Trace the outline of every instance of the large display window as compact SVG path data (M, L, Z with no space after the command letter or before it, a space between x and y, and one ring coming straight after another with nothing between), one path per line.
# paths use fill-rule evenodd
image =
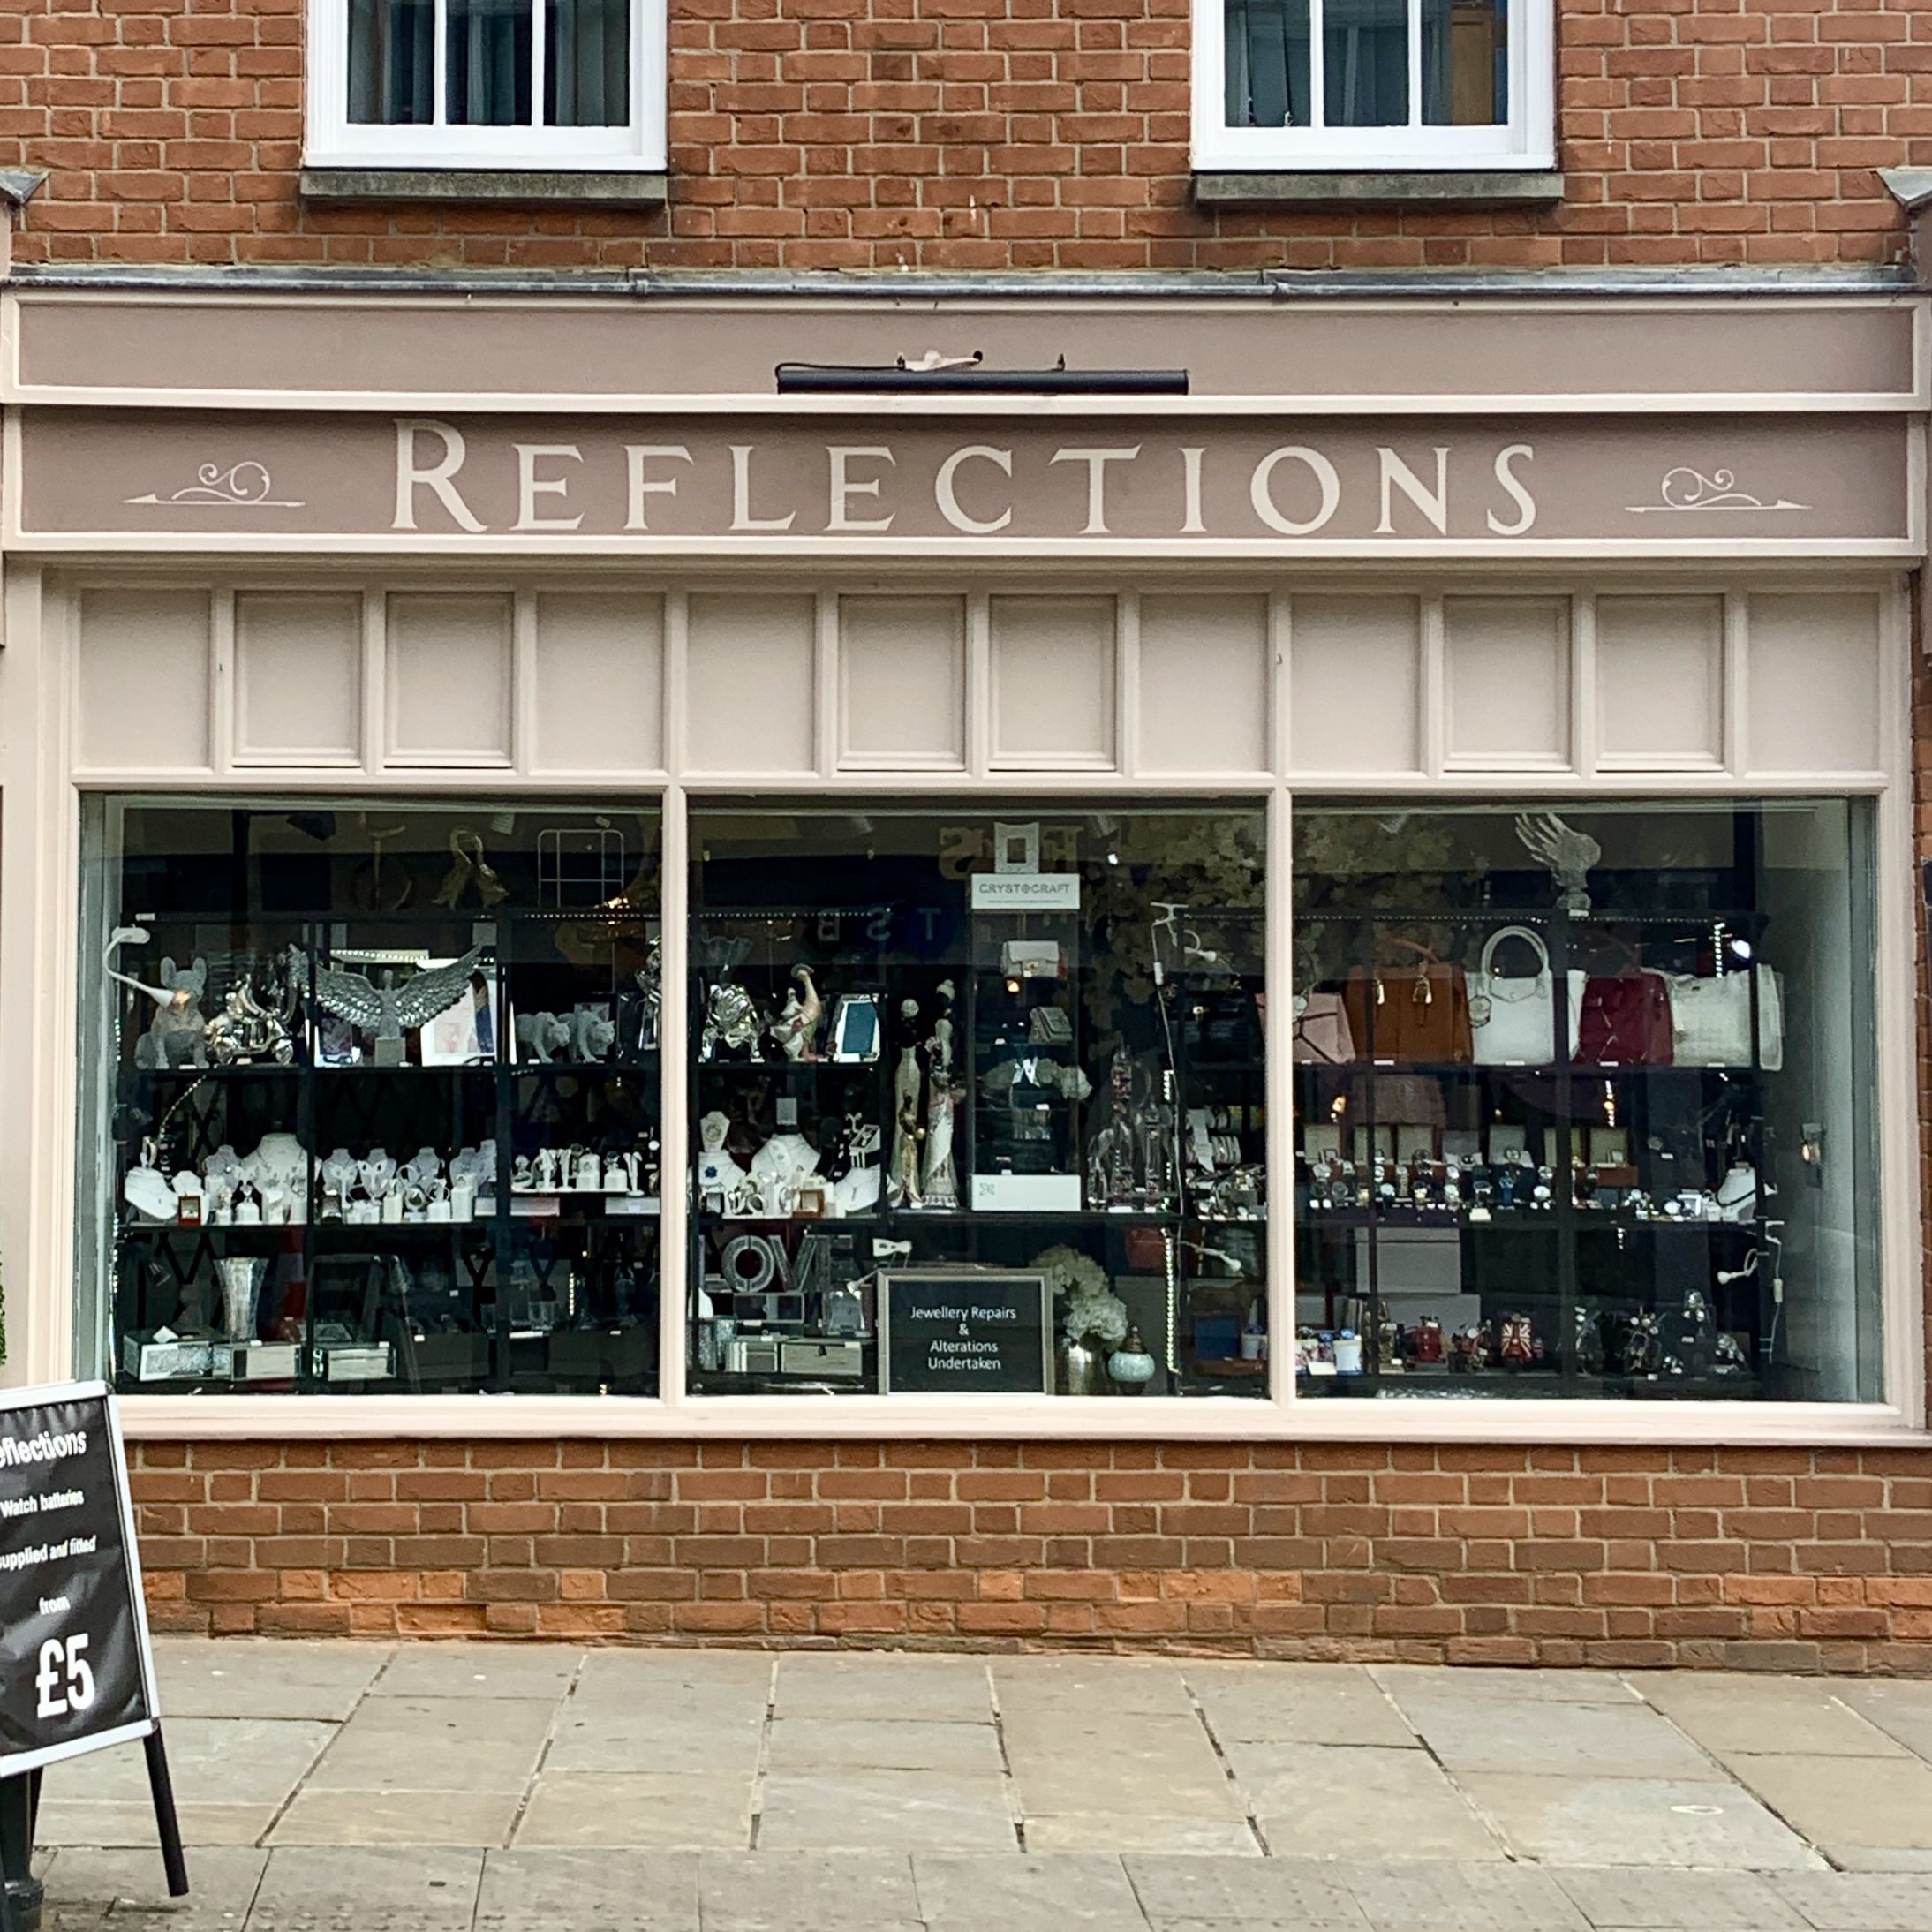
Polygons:
M690 1385L696 1392L924 1395L1266 1395L1269 1392L1264 987L1265 812L1236 801L1216 805L1023 804L962 809L799 803L696 808L691 820L691 1187Z
M337 1394L479 1391L654 1394L659 1371L659 813L548 804L94 800L88 804L87 1113L83 1279L98 1289L91 1326L98 1355L125 1391Z
M1876 1401L1881 1388L1871 811L1839 799L1572 804L1303 804L1294 831L1297 1376L1303 1394L1585 1396Z

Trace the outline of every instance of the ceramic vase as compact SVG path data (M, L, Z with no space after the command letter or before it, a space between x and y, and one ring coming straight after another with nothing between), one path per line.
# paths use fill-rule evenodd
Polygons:
M1103 1395L1112 1392L1106 1369L1106 1353L1101 1346L1089 1338L1068 1335L1062 1338L1057 1354L1059 1392L1065 1395Z
M263 1257L229 1257L215 1264L223 1291L223 1328L227 1340L249 1342L256 1339L256 1306L267 1264Z

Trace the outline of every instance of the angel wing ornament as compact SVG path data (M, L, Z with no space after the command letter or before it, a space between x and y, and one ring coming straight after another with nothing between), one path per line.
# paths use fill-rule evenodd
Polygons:
M375 1038L374 1063L400 1064L404 1059L403 1030L420 1028L452 1006L466 989L481 957L481 948L473 948L460 958L442 966L423 969L398 986L394 968L382 968L379 985L363 974L316 963L313 976L314 995L319 1007ZM300 948L291 947L291 964L298 985L308 984L309 964Z
M1580 917L1589 913L1592 902L1587 888L1587 874L1602 858L1602 847L1595 838L1573 827L1554 813L1519 813L1514 823L1516 834L1527 851L1550 870L1559 890L1558 904L1568 916Z

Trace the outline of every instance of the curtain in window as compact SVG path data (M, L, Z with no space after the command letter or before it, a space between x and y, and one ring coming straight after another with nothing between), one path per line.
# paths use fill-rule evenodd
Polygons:
M630 118L629 87L630 57L630 0L547 0L546 84L543 117L546 125L578 127L625 125Z
M1226 111L1229 125L1273 127L1309 125L1309 0L1226 0Z
M1408 0L1324 0L1324 119L1331 127L1367 127L1405 125L1408 120Z
M450 125L529 125L531 118L532 19L532 0L448 0L446 116Z
M348 117L352 124L427 125L434 117L434 0L351 0L348 26Z
M1421 0L1423 42L1423 123L1433 125L1502 125L1508 121L1507 76L1507 0Z

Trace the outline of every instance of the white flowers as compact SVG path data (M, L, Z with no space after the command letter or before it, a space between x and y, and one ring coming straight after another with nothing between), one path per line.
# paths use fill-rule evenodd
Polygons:
M1036 1257L1031 1265L1047 1277L1055 1292L1067 1299L1063 1329L1070 1337L1097 1340L1111 1347L1124 1340L1129 1322L1126 1304L1111 1292L1107 1272L1093 1258L1061 1243L1049 1249Z

